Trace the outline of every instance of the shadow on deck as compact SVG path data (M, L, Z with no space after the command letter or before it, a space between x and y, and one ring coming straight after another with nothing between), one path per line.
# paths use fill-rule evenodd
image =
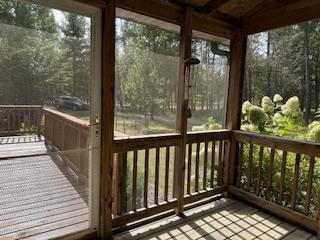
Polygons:
M223 239L237 239L241 240L260 239L293 239L291 240L318 239L314 235L271 215L265 212L234 199L220 199L220 200L186 211L184 217L173 216L135 229L118 234L114 238L114 240L133 240L137 239L162 240L174 239L187 240L206 239L210 240Z
M43 140L44 139L33 136L21 136L17 137L8 137L0 138L0 239L48 239L83 230L88 229L88 188L87 183L80 181L78 176L64 163L56 153L48 152Z

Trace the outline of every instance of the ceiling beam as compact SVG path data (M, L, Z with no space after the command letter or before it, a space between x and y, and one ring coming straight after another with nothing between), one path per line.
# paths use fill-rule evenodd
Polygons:
M136 12L147 16L156 18L162 20L180 25L182 24L183 14L183 7L179 5L168 3L164 4L159 1L148 0L147 2L144 0L116 0L116 5L117 7ZM222 37L231 38L236 27L232 22L228 22L198 13L194 11L192 15L193 28L207 33L216 35Z
M242 20L242 25L244 30L247 34L251 34L269 30L290 25L319 18L320 18L320 0L301 0L296 2L271 9L267 11L263 9L255 14Z
M214 18L217 19L227 22L232 23L234 26L239 27L241 26L241 24L239 20L239 19L236 18L226 14L216 10L212 12L211 12L209 16Z
M199 11L203 13L211 15L210 14L215 11L221 6L230 1L228 0L210 0L207 4L200 8Z
M242 15L240 20L244 20L262 11L265 11L273 8L283 6L276 0L263 0L263 1L248 11L243 15Z

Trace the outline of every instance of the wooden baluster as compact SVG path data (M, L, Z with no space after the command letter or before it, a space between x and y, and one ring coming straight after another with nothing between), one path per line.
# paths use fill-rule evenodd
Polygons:
M8 110L6 111L7 121L7 131L10 132L10 111Z
M29 130L27 131L31 131L32 127L32 112L30 109L28 112L29 120L29 124L28 128Z
M238 144L240 145L239 150L239 157L238 155L239 161L237 175L237 187L239 187L240 189L241 185L241 178L242 172L243 156L243 143L241 142Z
M300 154L296 154L295 166L294 171L293 181L292 185L291 200L291 209L295 209L297 193L298 186L299 174L299 170L301 158L301 156Z
M250 191L252 179L252 172L253 156L253 144L250 144L249 149L248 165L247 172L247 191Z
M53 145L54 143L54 119L50 117L51 129L50 136L50 140L52 143ZM67 137L68 139L70 135L67 135Z
M28 129L29 129L30 122L29 117L29 112L27 109L25 112L25 119L26 117L25 124L25 128Z
M285 187L285 180L286 170L287 156L287 152L285 151L283 151L281 167L281 171L280 184L279 195L277 203L281 205L282 205L283 195Z
M17 122L19 130L21 126L21 110L18 110L17 114L18 112L18 121Z
M113 189L114 193L113 210L115 215L121 215L125 210L126 212L126 181L127 153L117 153L115 158L114 165L114 174L115 172L113 187L115 188Z
M319 189L317 193L318 194L317 198L318 196L317 211L317 220L319 220L320 220L320 193ZM319 225L318 238L320 235L320 221L319 221Z
M272 184L274 168L274 160L275 150L273 149L271 149L270 157L269 168L268 180L267 191L266 199L269 200L271 198L272 190Z
M219 153L218 170L218 185L221 186L223 182L223 172L224 168L223 163L223 146L224 142L223 141L219 141Z
M200 143L197 143L196 148L196 156L195 171L195 192L198 192L199 190L199 159L200 155L199 157L200 153Z
M13 109L12 114L12 131L16 133L16 132L20 132L18 131L21 129L17 128L16 121L16 109Z
M156 148L156 152L155 167L155 185L154 200L155 204L159 204L159 171L160 167L159 169L160 163L160 148Z
M192 159L192 148L193 144L191 143L189 144L188 145L188 155L187 172L187 194L190 194L191 192L191 175Z
M4 111L2 110L0 110L0 132L4 132Z
M203 188L204 190L207 189L207 169L208 153L208 142L205 142L204 160L203 169Z
M37 130L37 134L40 139L41 136L41 123L42 115L42 111L41 109L37 109L36 114L36 120ZM62 137L64 140L64 133L62 130ZM63 145L62 143L62 149L60 150L63 150ZM64 128L64 125L63 126Z
M132 210L135 211L136 211L136 207L137 193L137 164L138 154L137 150L135 150L133 156L133 166L132 183Z
M317 218L316 218L318 221L318 226L317 239L320 239L320 220L319 222L320 216L320 193L318 190L318 196L317 211Z
M145 161L144 178L144 207L147 208L148 206L148 189L149 173L149 149L146 149L145 152Z
M256 191L256 195L260 195L260 186L261 182L262 168L263 154L264 150L263 146L260 146L259 159L258 173L257 180Z
M212 143L211 161L211 169L210 184L210 188L213 188L214 186L214 180L215 164L215 146L216 144L214 140Z
M170 161L169 163L170 159L170 147L166 147L166 155L165 172L165 182L164 199L166 201L168 201L168 194L169 190L168 192L169 182L169 167Z
M304 210L305 215L308 215L309 213L310 207L310 203L312 191L313 178L314 172L315 159L314 157L310 157L309 169L308 174L307 191L305 206L305 212Z
M127 183L128 179L127 168L128 158L128 154L129 153L125 152L122 157L123 157L122 172L121 176L122 176L120 189L121 193L120 192L121 196L120 200L121 206L121 212L126 212L128 211L127 200Z

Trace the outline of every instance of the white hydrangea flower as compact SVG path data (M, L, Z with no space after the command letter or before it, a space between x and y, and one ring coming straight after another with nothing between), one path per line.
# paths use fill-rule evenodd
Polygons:
M285 105L281 106L282 114L287 115L293 116L294 117L298 115L300 111L300 102L298 97L296 96L289 98Z
M308 134L308 139L313 141L320 142L320 125L316 125L318 126L313 127Z
M265 112L265 113L272 114L274 110L274 104L270 98L266 96L265 95L262 99L261 104L262 107Z
M312 123L308 125L308 129L310 130L317 126L320 126L320 122L318 121L313 121Z
M247 101L243 103L242 108L242 113L244 114L248 114L250 110L250 109L253 105L248 101Z
M275 94L273 98L273 102L277 103L283 101L283 99L281 95L277 94Z
M277 113L274 115L274 119L278 120L276 119L281 119L283 117L280 113Z
M243 131L249 131L254 132L255 130L255 126L251 124L242 124L240 129Z
M268 116L267 115L261 107L256 106L252 106L249 113L249 119L253 125L259 126L263 124L268 120Z

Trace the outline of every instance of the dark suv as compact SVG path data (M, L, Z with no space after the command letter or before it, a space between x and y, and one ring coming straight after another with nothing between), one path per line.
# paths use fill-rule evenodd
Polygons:
M59 96L55 101L55 106L58 108L63 108L75 110L88 110L89 107L87 103L86 103L80 99L76 97L66 96Z

